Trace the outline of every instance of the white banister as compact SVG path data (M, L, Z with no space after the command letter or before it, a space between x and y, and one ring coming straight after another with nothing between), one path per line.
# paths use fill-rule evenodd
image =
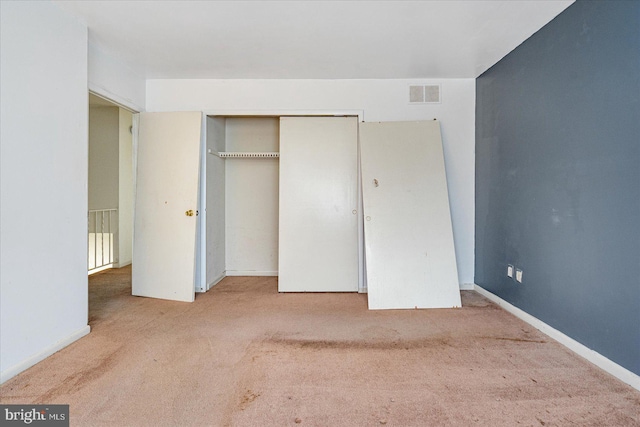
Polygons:
M117 250L117 242L116 238L118 218L118 211L116 208L113 209L88 210L88 269L89 273L104 269L112 266L117 260L116 254Z

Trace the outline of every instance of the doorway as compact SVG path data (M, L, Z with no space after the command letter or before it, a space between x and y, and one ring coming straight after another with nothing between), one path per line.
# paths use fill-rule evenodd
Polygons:
M89 324L94 327L103 320L105 308L111 306L116 299L131 296L131 272L133 237L133 210L135 179L135 137L135 113L105 98L89 92L88 100L89 112L88 159L87 258L89 309Z
M133 164L133 116L132 112L102 97L89 93L89 125L88 194L88 233L87 238L88 250L87 269L89 275L111 268L120 268L132 263L133 196L134 181Z

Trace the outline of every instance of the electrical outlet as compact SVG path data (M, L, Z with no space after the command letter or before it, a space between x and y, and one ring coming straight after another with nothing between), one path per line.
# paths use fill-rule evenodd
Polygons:
M507 276L511 278L513 278L514 272L514 266L509 264L508 266L507 264Z
M523 271L520 269L516 269L516 271L515 278L517 282L522 283L523 279Z

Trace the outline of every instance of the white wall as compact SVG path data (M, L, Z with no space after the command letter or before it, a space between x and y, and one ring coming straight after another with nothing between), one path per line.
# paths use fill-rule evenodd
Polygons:
M274 110L364 110L364 121L388 121L421 120L437 118L441 121L446 166L460 284L472 284L474 276L474 243L475 95L475 79L445 79L441 80L178 80L148 80L146 90L146 107L148 111ZM442 103L429 105L409 105L408 100L408 84L435 84L442 84Z
M87 135L88 111L87 88L87 27L49 2L1 2L0 6L0 119L2 123L0 131L1 150L0 157L0 236L0 381L5 380L34 364L88 332L87 235Z
M278 214L279 162L277 158L255 158L251 159L231 158L226 160L225 192L226 222L226 275L276 275L278 268ZM265 152L279 151L279 118L226 118L226 151Z
M142 73L138 72L119 60L112 54L95 43L90 43L88 49L88 89L133 111L138 112L144 111L145 105L145 79ZM130 42L135 43L135 39Z
M132 263L133 215L134 191L133 184L133 149L132 134L130 130L132 126L132 115L129 111L119 108L119 148L118 153L119 157L118 168L118 259L117 267L122 267Z
M119 164L119 107L89 107L89 147L88 206L90 210L118 208L119 178L118 174Z

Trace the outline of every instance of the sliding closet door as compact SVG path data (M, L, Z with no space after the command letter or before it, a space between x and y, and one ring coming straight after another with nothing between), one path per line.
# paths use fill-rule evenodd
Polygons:
M361 123L360 128L361 160L365 223L365 243L369 309L457 307L461 305L440 129L439 122L435 121L413 122Z
M194 300L196 229L201 133L201 112L178 112L174 113L140 113L137 161L137 180L134 227L134 245L132 273L132 295L190 302Z
M279 247L279 292L356 292L358 288L357 178L357 119L348 117L282 117L280 123Z

